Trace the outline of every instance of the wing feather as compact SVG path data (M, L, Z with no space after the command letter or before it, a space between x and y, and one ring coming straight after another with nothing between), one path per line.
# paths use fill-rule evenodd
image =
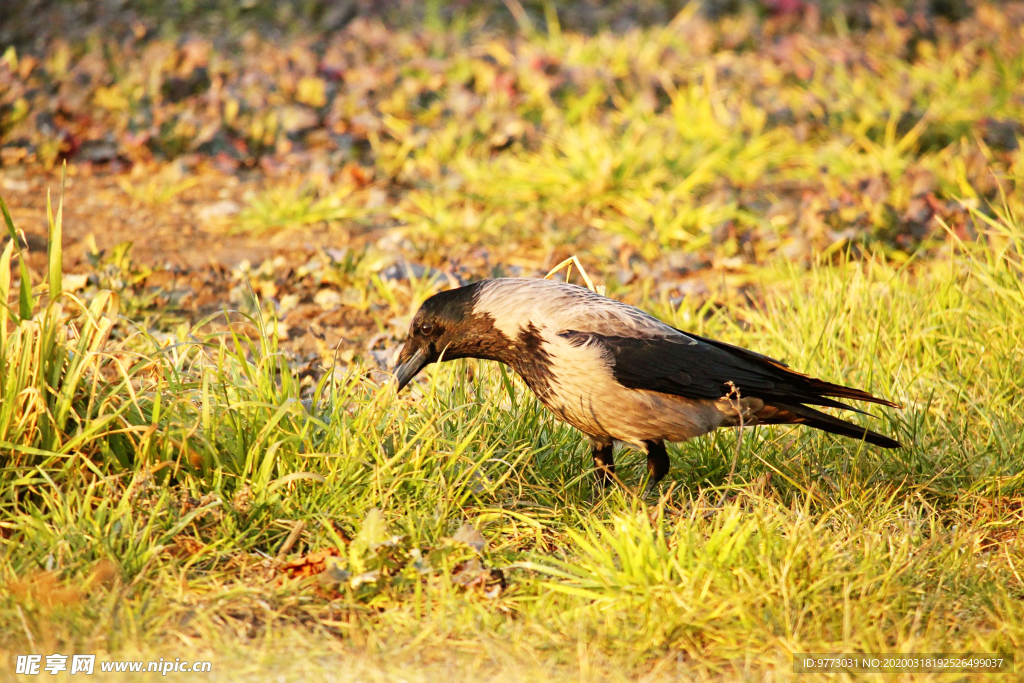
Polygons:
M565 330L559 334L574 345L596 344L601 346L610 359L615 379L624 386L698 399L718 399L728 394L734 384L743 396L760 398L766 402L799 403L863 412L829 397L836 397L894 406L895 404L860 390L820 380L791 370L781 361L735 346L668 328L676 334L658 334L647 336L610 335L578 330Z

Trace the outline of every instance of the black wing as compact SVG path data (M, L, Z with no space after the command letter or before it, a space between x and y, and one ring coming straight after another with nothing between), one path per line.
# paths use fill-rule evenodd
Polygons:
M733 384L743 397L757 397L769 404L805 404L861 411L828 397L836 397L899 407L894 404L863 391L823 381L792 371L782 362L736 346L686 333L653 337L635 337L607 335L569 330L559 334L573 345L599 344L611 355L615 380L624 386L698 399L718 399L729 394Z

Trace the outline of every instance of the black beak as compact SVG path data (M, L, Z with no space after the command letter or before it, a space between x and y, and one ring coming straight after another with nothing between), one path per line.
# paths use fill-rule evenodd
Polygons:
M425 348L419 348L397 366L394 373L397 383L396 393L400 392L429 362L428 350ZM402 356L406 355L403 350Z

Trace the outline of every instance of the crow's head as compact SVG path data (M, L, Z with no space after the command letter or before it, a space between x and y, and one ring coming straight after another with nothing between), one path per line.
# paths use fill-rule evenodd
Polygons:
M486 286L487 280L460 288L439 293L427 299L413 318L406 342L399 356L395 374L399 392L427 365L439 361L470 357L500 360L497 354L503 345L507 348L507 340L493 325L493 321L489 315L474 310L475 301L480 288Z

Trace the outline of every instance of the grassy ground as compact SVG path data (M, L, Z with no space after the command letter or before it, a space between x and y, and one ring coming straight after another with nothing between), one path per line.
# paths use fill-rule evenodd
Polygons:
M7 51L0 125L6 223L25 232L0 258L0 450L0 654L8 677L17 653L98 653L101 659L212 659L212 679L254 678L575 680L790 679L796 652L1024 652L1024 444L1024 201L1021 194L1024 62L1018 7L984 8L962 24L921 26L905 14L878 12L864 34L836 25L811 34L744 15L712 23L686 12L669 26L581 36L556 27L505 37L471 24L398 31L368 21L349 32L274 47L251 35L249 57L215 44L139 34L134 39L48 44L35 55ZM419 301L450 282L504 271L536 276L575 252L599 285L677 326L783 358L797 369L869 390L904 405L863 419L908 445L891 452L790 427L725 431L670 448L673 468L657 499L636 497L643 457L621 454L623 489L595 492L586 447L577 433L549 417L519 381L489 363L447 363L398 398L382 376ZM69 158L65 203L47 220L43 187L60 188L53 170ZM312 123L289 131L289 115Z

